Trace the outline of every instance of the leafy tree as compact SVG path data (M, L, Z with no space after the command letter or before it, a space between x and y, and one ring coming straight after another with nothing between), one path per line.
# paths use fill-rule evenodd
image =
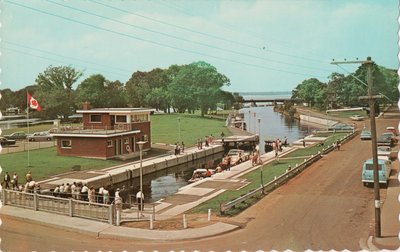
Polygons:
M77 106L81 106L82 103L87 101L91 103L92 107L105 107L106 101L108 94L106 88L106 80L104 76L100 74L95 74L97 75L92 75L87 78L79 84L76 90L76 94Z
M127 94L128 104L133 107L144 107L147 105L146 102L146 97L148 93L149 93L151 89L149 84L146 78L147 73L143 72L137 71L130 78L125 85L126 90Z
M224 75L219 73L215 67L203 61L199 61L185 66L182 66L177 75L171 83L171 96L173 96L174 106L185 107L184 105L188 100L192 100L187 104L186 108L191 109L195 108L193 101L197 101L197 105L201 110L202 117L211 108L215 107L218 102L220 93L220 88L225 85L229 85L229 79ZM178 100L182 102L177 103Z
M42 108L41 116L48 118L55 118L57 117L66 118L74 112L75 108L75 96L72 87L75 82L84 74L69 66L60 66L56 67L50 66L42 73L40 73L36 79L36 83L38 87L37 96Z
M44 72L39 74L36 80L37 85L43 90L51 90L54 88L58 88L66 90L72 91L72 87L75 82L83 75L83 72L77 70L69 66L62 66L54 67L50 65Z
M305 80L300 84L296 87L296 88L292 93L292 98L298 98L306 102L312 107L316 104L320 107L322 106L321 104L322 100L325 95L320 92L324 92L322 90L326 88L326 85L315 78L310 78L312 79Z
M115 81L106 81L105 90L105 91L107 95L106 97L104 106L107 107L127 107L127 97L124 85L119 81Z

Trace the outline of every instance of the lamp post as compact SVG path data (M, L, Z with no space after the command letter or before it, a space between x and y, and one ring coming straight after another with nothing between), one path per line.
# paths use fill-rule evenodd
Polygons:
M249 111L249 123L247 131L250 132L250 128L251 118L251 112L249 109L248 113Z
M180 117L178 117L178 124L179 138L179 144L181 141L181 135L180 122Z
M259 137L261 136L260 126L261 118L256 119L258 120L258 127L259 125L258 129Z
M147 142L143 141L142 141L137 142L137 143L139 147L140 153L140 188L139 195L140 199L139 204L140 217L142 216L143 206L144 197L143 190L143 183L142 176L143 178L142 165L142 155L143 145Z

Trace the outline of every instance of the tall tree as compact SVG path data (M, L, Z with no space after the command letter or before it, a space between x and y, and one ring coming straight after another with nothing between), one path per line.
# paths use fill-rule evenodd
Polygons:
M73 84L83 75L83 73L69 66L60 66L56 67L50 66L42 73L40 73L36 79L36 83L38 87L37 98L41 103L42 110L41 114L45 117L53 119L57 117L66 118L74 112L75 108L75 98L74 91L72 88Z
M322 91L326 86L326 85L315 78L311 78L311 79L304 80L301 84L300 83L292 93L292 98L298 98L306 102L312 107L317 103L317 106L321 106L322 99L321 96L323 96Z
M106 80L104 76L100 74L96 74L90 76L83 81L79 84L76 90L76 97L77 107L81 106L82 103L87 101L91 103L92 107L105 107L107 97L106 84Z
M193 101L197 101L197 106L200 108L202 117L211 108L215 107L218 102L221 89L224 85L229 85L230 83L229 79L224 75L218 72L215 67L203 61L198 61L185 66L182 66L177 75L171 83L171 96L176 97L173 99L175 102L175 106L179 96L186 96L187 98L192 99L187 108L192 110L193 105ZM188 97L189 95L193 95L193 97ZM182 100L182 97L179 99Z

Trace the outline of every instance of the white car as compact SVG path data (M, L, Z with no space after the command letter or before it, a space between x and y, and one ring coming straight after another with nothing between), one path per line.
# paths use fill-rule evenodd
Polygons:
M37 141L52 141L54 140L53 135L52 135L47 132L37 132L32 134L27 137L28 141L32 141L30 142Z
M392 150L390 146L378 146L377 149L377 153L379 158L381 156L389 158L391 160L396 159L397 155L397 152L393 151Z
M227 156L229 156L231 160L231 165L233 166L242 162L249 160L249 153L247 153L243 150L239 149L232 149L228 152Z
M359 115L354 115L349 118L355 121L360 121L364 120L364 117L363 117Z

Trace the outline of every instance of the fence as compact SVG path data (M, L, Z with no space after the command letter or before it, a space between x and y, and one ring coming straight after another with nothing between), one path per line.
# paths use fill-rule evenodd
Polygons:
M75 217L85 218L110 223L108 224L119 224L120 222L137 221L149 221L150 219L155 220L155 203L143 203L140 212L139 204L135 203L136 199L134 195L129 195L129 199L128 202L122 204L120 208L113 202L110 204L95 203L82 200L77 200L70 197L58 197L33 193L28 193L3 189L0 195L4 205L8 205L18 207L25 208L37 211L41 211ZM120 210L120 217L117 223L116 209ZM99 198L96 202L101 202L103 198Z
M2 195L3 205L8 205L31 209L37 211L41 211L65 215L72 217L79 217L91 219L106 222L113 225L115 222L114 206L113 204L107 205L108 204L91 203L70 198L63 198L33 193L27 193L2 189Z
M21 141L17 141L16 145L10 145L12 146L6 145L2 145L2 149L1 154L5 154L12 153L27 151L28 149L30 150L46 148L53 147L57 145L56 141L39 141L35 142Z
M263 185L257 189L254 190L231 201L226 203L222 203L220 206L220 213L224 215L224 212L237 205L258 194L261 193L265 194L271 192L283 184L296 175L301 172L310 165L320 159L324 155L335 149L334 148L334 144L325 149L324 149L316 155L312 156L308 159L304 160L304 162L298 165L292 169L286 171L285 173L271 181L265 185ZM352 132L345 137L339 140L341 144L346 142L354 137L358 132Z

